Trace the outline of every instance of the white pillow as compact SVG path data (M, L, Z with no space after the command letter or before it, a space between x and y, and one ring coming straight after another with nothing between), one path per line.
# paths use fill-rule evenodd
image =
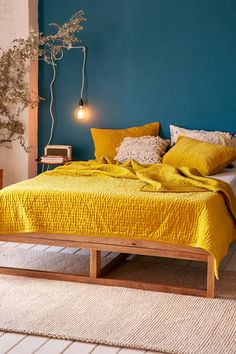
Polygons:
M115 150L117 150L117 154L114 159L122 163L129 160L134 160L141 164L155 164L161 162L161 157L165 151L170 142L169 140L166 140L159 137L151 136L145 136L136 138L129 137L125 137L120 146Z
M232 148L236 149L236 138L235 137L231 139L228 139L226 140L227 144L226 145L230 146Z
M192 130L184 128L179 127L174 125L170 125L171 145L172 146L177 142L178 136L184 136L189 137L193 139L211 143L215 144L226 145L228 145L227 144L226 140L231 138L231 134L226 132L214 131L196 130Z
M236 137L232 137L232 136L231 134L231 139L225 139L226 143L226 145L234 149L236 149ZM232 164L235 169L236 166L236 159Z

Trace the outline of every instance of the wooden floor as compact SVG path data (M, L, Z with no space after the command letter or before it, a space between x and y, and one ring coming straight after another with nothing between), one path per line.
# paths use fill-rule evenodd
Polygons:
M41 354L60 354L62 353L69 354L145 354L158 353L149 351L129 349L102 345L98 345L90 343L84 343L76 341L53 339L43 337L13 333L0 332L0 354L28 354L32 353ZM5 243L0 241L0 247L15 247L23 249L27 249L40 250L44 252L57 252L71 254L87 254L87 250L54 246L27 244L22 244L10 242ZM224 270L229 270L236 271L236 241L232 246L228 255L222 263L221 268ZM202 263L177 260L167 260L173 264L180 264L181 261L186 266L204 266Z

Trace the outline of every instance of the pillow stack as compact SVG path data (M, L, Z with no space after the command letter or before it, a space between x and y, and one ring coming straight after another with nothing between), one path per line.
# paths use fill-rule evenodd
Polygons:
M124 138L129 137L140 137L148 135L152 136L156 136L159 134L160 122L153 122L155 123L150 123L142 126L116 130L117 129L103 129L91 128L91 132L94 143L95 153L95 159L98 160L105 156L113 160L116 155L116 150L121 144Z
M162 162L167 163L177 168L182 167L194 168L204 175L211 175L220 172L227 166L236 160L236 138L232 139L232 134L228 132L197 130L192 130L179 127L174 125L170 125L171 141L172 148L163 156L170 142L158 136L160 125L159 121L141 126L124 129L102 129L92 128L91 132L94 143L96 161L104 156L122 163L130 160L134 160L141 164L154 164Z

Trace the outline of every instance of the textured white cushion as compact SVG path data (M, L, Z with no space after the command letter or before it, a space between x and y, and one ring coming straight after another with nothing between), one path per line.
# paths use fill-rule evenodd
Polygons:
M223 145L227 145L226 140L231 138L231 134L226 132L214 131L196 130L192 130L184 128L179 127L174 125L170 125L171 145L172 146L177 142L178 136L184 136L189 137L193 139L202 141L210 143Z
M122 163L129 160L134 160L141 164L155 164L161 162L161 157L165 151L170 142L169 140L166 140L159 137L151 136L145 136L136 138L129 137L125 137L120 146L115 150L117 150L117 154L114 159Z

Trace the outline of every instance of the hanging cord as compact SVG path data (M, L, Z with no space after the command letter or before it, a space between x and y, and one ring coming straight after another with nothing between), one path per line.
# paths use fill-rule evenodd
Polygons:
M50 83L50 104L49 108L51 120L50 136L49 137L47 144L48 145L50 144L54 133L55 121L54 115L53 112L54 96L53 91L53 87L56 77L56 66L55 61L58 61L62 59L64 54L62 49L61 51L61 55L59 57L57 56L52 52L51 53L51 62L53 71L53 75L52 79ZM85 74L86 56L86 47L82 46L74 46L76 47L72 47L69 49L66 47L61 47L69 50L72 49L81 49L83 53L82 76L81 89L80 93L81 99L83 98L83 94L85 78Z
M51 61L53 72L53 77L50 83L50 104L49 108L51 120L50 136L48 141L47 144L48 145L49 145L52 139L53 134L54 130L55 121L53 113L53 104L54 100L53 87L54 82L56 78L56 74L55 61L54 63L55 58L52 52L51 55Z
M81 89L81 93L80 97L82 100L83 96L84 85L85 79L85 72L86 56L86 48L84 47L82 47L83 57L82 72L82 78Z

